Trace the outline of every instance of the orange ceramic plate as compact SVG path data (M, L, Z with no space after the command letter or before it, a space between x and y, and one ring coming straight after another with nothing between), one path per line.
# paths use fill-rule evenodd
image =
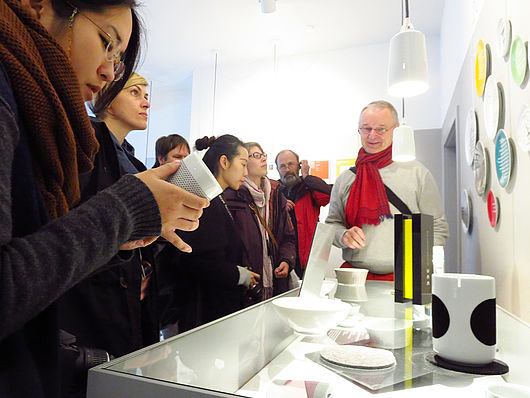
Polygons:
M475 60L475 79L477 95L482 98L484 91L487 74L488 60L486 47L483 41L481 39L478 43Z

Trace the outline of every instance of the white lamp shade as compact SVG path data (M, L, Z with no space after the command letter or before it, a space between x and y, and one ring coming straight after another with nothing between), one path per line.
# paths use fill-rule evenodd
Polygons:
M394 129L393 133L392 156L392 160L398 162L404 162L411 161L416 159L415 153L415 149L414 130L409 126L404 124Z
M392 37L390 44L390 51L388 71L388 91L390 95L398 97L409 97L418 95L423 93L429 88L425 38L422 32L412 29L402 29L402 31Z
M262 13L271 13L275 11L276 9L276 0L260 0Z

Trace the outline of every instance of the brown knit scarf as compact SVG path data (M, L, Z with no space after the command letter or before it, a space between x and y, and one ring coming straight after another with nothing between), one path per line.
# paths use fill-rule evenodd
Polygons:
M0 0L0 60L10 80L18 106L19 115L27 131L32 153L34 171L50 217L54 219L64 214L80 200L80 192L78 174L91 170L98 145L85 108L76 75L64 50L39 22L20 4L19 0Z

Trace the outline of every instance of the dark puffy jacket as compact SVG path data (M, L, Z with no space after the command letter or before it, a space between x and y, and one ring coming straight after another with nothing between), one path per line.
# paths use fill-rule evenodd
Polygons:
M242 265L261 275L263 270L262 238L259 226L260 222L249 205L254 202L249 190L242 185L239 190L226 189L223 195L237 225L244 247ZM274 269L283 261L289 264L290 269L294 268L296 256L296 243L295 232L286 209L286 200L282 193L277 189L278 183L271 180L271 195L269 203L271 211L271 224L269 228L273 234L278 244L278 249L271 243L269 247ZM274 278L273 286L275 295L288 291L288 278Z

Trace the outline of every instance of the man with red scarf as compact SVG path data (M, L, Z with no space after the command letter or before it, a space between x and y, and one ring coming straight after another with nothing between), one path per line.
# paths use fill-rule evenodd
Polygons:
M433 215L434 221L434 246L443 246L449 234L449 229L445 217L442 202L434 179L430 172L418 161L398 163L392 161L392 149L393 131L399 124L397 113L394 107L386 101L376 101L367 105L361 112L359 123L359 131L362 147L359 151L356 162L356 171L346 170L338 177L331 194L330 209L326 223L335 225L337 229L334 244L343 250L344 267L350 266L369 269L368 279L393 280L394 254L394 226L392 214L400 212L388 199L385 185L397 195L408 207L412 213L421 213Z

